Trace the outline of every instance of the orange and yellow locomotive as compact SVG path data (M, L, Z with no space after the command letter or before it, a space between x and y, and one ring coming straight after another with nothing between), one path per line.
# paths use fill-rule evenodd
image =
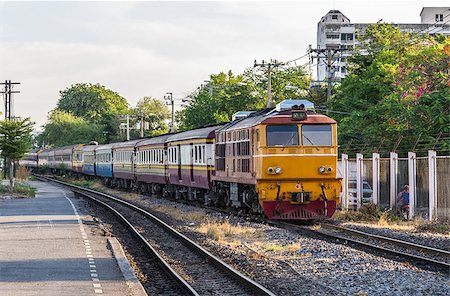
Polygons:
M256 211L263 212L269 219L284 220L301 220L323 215L331 217L337 206L341 189L340 179L336 177L337 161L337 122L328 117L309 110L313 105L307 100L295 101L291 100L280 103L276 109L262 111L240 120L236 120L216 130L215 157L215 174L212 178L213 186L211 195L214 200L226 200L227 204L237 207L248 207Z

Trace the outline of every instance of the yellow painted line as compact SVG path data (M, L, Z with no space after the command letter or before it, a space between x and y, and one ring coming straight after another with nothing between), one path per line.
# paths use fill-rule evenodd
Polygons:
M171 142L168 143L168 146L173 146L186 144L187 145L192 144L190 143L197 144L210 144L214 142L214 139L200 139L196 140L186 140Z
M254 157L310 157L312 156L317 157L321 157L326 156L328 157L333 156L337 156L337 154L261 154L257 155L254 155Z
M212 170L216 169L214 167L198 166L194 166L193 169L196 170ZM186 170L191 170L191 166L181 166L181 169ZM177 169L180 167L175 165L176 166L169 166L169 169Z

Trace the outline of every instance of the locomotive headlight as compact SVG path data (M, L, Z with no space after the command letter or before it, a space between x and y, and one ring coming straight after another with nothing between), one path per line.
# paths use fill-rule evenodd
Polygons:
M267 173L269 174L273 174L274 172L274 168L270 167L267 168Z
M277 174L281 174L282 170L281 167L276 167L275 170L276 175Z
M333 170L333 168L332 167L328 167L327 170L330 174Z
M323 174L324 172L325 174L325 170L326 170L324 166L322 166L319 168L319 172Z

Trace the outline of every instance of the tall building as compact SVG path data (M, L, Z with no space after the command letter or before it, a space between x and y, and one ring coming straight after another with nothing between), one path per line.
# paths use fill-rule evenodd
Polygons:
M318 58L317 71L317 82L330 81L334 82L339 81L347 75L347 59L352 53L358 42L356 36L364 31L370 23L351 23L350 19L338 10L331 10L324 16L323 16L318 24L317 35L317 54ZM392 24L397 27L402 31L423 34L439 34L450 35L450 7L424 7L420 13L421 19L421 23L413 24Z

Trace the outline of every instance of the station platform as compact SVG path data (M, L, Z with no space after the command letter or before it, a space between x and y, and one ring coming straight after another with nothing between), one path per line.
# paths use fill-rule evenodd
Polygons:
M84 214L81 201L73 197L73 193L44 182L32 181L31 185L37 188L38 192L35 198L17 199L0 199L0 295L4 296L41 295L133 295L128 286L108 245L108 240L90 216Z

